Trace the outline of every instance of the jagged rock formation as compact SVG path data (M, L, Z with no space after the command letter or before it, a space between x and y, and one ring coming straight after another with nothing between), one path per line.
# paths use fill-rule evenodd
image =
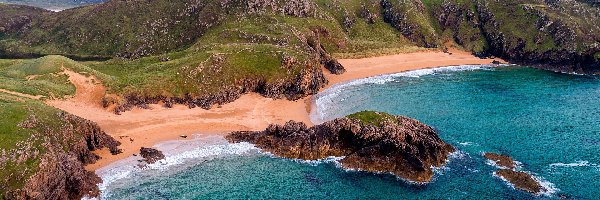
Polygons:
M129 110L136 106L144 108L149 104L154 104L163 102L166 107L170 107L174 104L181 104L186 105L191 108L199 107L205 109L209 109L214 105L219 105L232 102L239 98L244 94L250 92L255 92L267 97L274 98L285 98L289 100L296 100L308 95L315 94L328 82L319 66L315 64L306 63L308 66L299 73L294 79L284 80L274 83L268 83L264 80L258 79L239 80L235 86L222 87L218 93L209 94L201 96L186 95L185 97L169 97L163 96L153 97L149 97L143 94L131 93L126 95L124 99L107 97L104 98L102 103L105 107L109 107L113 105L117 105L114 110L117 113ZM291 65L298 64L293 60L286 61Z
M516 171L508 169L501 169L496 172L496 175L502 177L512 184L517 188L524 191L535 194L539 194L541 192L545 192L545 190L530 174L523 172Z
M545 192L546 190L531 174L517 170L515 162L511 157L504 155L493 153L484 153L484 157L489 160L496 163L496 164L500 169L494 174L501 177L507 181L511 184L516 188L533 194L538 194L541 192Z
M520 0L502 1L456 1L448 0L432 8L434 13L440 13L437 18L443 30L451 32L454 41L481 56L493 55L517 63L533 65L541 68L567 72L590 73L598 73L600 69L600 22L600 10L571 0L553 1Z
M142 156L143 157L145 162L149 164L152 164L159 160L161 160L165 158L164 154L160 151L156 149L150 148L141 147L140 152L140 156Z
M514 169L516 166L515 162L513 161L511 157L499 154L493 153L484 153L484 157L489 160L494 162L499 166L504 167L510 169Z
M445 143L438 137L433 128L421 123L416 120L401 116L392 116L384 113L370 112L362 112L351 116L334 120L326 123L309 128L304 123L291 121L283 125L270 125L265 131L255 132L234 132L228 135L227 139L231 142L240 142L244 141L256 144L259 147L276 155L288 158L294 158L310 160L323 159L330 156L346 157L339 162L346 168L358 169L373 172L389 172L409 181L422 182L429 182L433 176L432 167L439 167L445 163L449 155L455 149L450 145Z
M79 199L86 195L91 196L97 196L99 192L97 185L101 180L96 174L85 169L84 165L94 163L99 157L91 152L103 148L109 148L112 154L121 153L117 146L121 144L106 134L94 123L63 112L58 112L52 117L58 121L48 123L41 114L35 115L30 115L28 119L18 124L21 128L32 131L29 138L16 144L14 149L3 149L0 158L0 166L3 170L3 176L0 180L0 198L7 199Z

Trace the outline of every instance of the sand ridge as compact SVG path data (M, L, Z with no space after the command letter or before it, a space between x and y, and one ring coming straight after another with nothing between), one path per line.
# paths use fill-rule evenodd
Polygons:
M39 95L34 95L26 94L18 92L2 89L0 89L0 93L1 92L17 96L25 98L39 100L45 96Z
M139 153L140 147L151 147L163 141L176 140L184 140L180 135L221 136L233 131L256 131L265 129L271 123L282 124L290 120L300 121L312 125L309 114L312 108L312 96L297 101L277 100L264 97L254 93L244 95L239 99L231 103L220 106L215 106L209 110L198 108L191 109L182 105L176 105L172 108L165 108L159 105L150 105L150 109L136 109L117 115L100 106L101 98L106 94L106 89L97 79L65 70L70 80L76 87L77 91L74 97L64 100L58 100L46 101L47 104L81 117L96 122L107 133L122 143L123 154L111 155L106 149L95 152L103 158L86 168L93 171L117 161ZM464 52L456 51L451 54L431 51L360 59L343 59L338 61L346 68L347 72L341 75L325 74L330 83L323 90L336 84L356 79L379 75L440 66L475 64L489 64L494 60L488 59L481 59Z

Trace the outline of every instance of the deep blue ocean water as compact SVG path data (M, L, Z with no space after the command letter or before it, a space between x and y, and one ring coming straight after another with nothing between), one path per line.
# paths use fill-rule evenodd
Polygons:
M334 162L306 162L277 158L251 150L193 158L173 167L137 171L108 185L104 191L104 198L109 199L556 199L560 197L572 199L600 199L600 77L563 74L516 66L494 68L483 66L464 66L421 70L360 80L332 87L316 97L317 107L314 117L316 121L328 120L363 110L374 110L412 117L436 128L441 138L458 148L460 152L453 155L446 167L438 169L434 181L424 185L414 185L387 174L375 174L339 169ZM532 195L515 189L492 173L499 168L489 164L482 156L482 152L495 152L509 155L521 163L519 169L535 176L550 191L544 194Z

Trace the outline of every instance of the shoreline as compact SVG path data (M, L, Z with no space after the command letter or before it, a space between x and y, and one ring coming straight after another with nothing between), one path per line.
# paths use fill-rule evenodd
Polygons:
M246 94L234 102L206 110L199 108L190 109L182 105L175 105L171 108L164 108L159 105L150 105L150 109L144 109L136 108L117 116L103 108L94 100L107 90L91 77L87 77L74 73L69 73L69 80L74 83L77 89L76 95L71 99L46 102L47 104L96 123L108 134L122 143L120 147L124 153L112 156L106 148L95 152L102 158L94 164L87 165L86 170L95 171L116 162L130 157L134 154L138 154L141 147L152 147L165 142L193 140L193 136L208 137L214 136L222 137L232 131L256 131L263 130L271 123L282 124L290 120L301 121L312 127L311 114L315 109L313 95L294 101L270 99L255 93ZM325 70L325 74L329 82L320 92L328 89L335 85L358 79L403 72L414 70L457 65L469 65L490 64L495 59L482 59L474 56L467 52L452 50L451 54L434 51L420 52L359 59L342 59L338 60L346 69L346 73L339 75L334 75ZM181 138L181 134L189 137L187 139Z

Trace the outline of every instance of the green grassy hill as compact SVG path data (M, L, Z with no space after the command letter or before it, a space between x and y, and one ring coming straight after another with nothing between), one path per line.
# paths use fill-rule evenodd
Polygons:
M295 99L317 92L326 82L319 65L335 68L337 62L332 58L359 57L415 51L431 48L443 49L446 42L452 42L479 56L498 56L512 61L530 64L544 63L546 68L558 68L563 71L594 72L600 71L600 11L586 4L574 2L531 0L489 1L479 0L418 0L404 1L382 0L354 0L342 1L322 0L268 1L182 0L173 1L156 0L152 1L110 1L102 4L72 9L57 13L38 10L29 7L0 5L0 18L5 19L0 25L0 57L23 58L57 54L80 60L112 59L105 61L91 61L84 64L110 77L105 82L113 96L104 100L106 105L117 104L126 110L132 106L163 101L207 108L212 105L230 102L246 92L253 91L269 97Z
M336 68L335 58L369 56L422 50L428 48L445 49L444 44L452 42L479 56L497 56L511 61L529 64L544 64L545 68L592 73L600 71L600 10L586 4L573 1L513 0L505 1L470 0L418 0L404 1L382 0L354 0L342 1L322 0L268 1L212 0L180 0L174 1L156 0L152 1L110 1L102 4L72 9L57 13L46 12L23 6L0 6L0 18L5 19L0 25L0 57L19 58L58 54L79 60L97 60L84 63L107 77L105 83L113 95L105 100L105 104L117 104L128 110L131 106L164 101L208 108L212 105L230 102L246 92L253 91L269 97L295 99L314 93L326 83L320 67Z

